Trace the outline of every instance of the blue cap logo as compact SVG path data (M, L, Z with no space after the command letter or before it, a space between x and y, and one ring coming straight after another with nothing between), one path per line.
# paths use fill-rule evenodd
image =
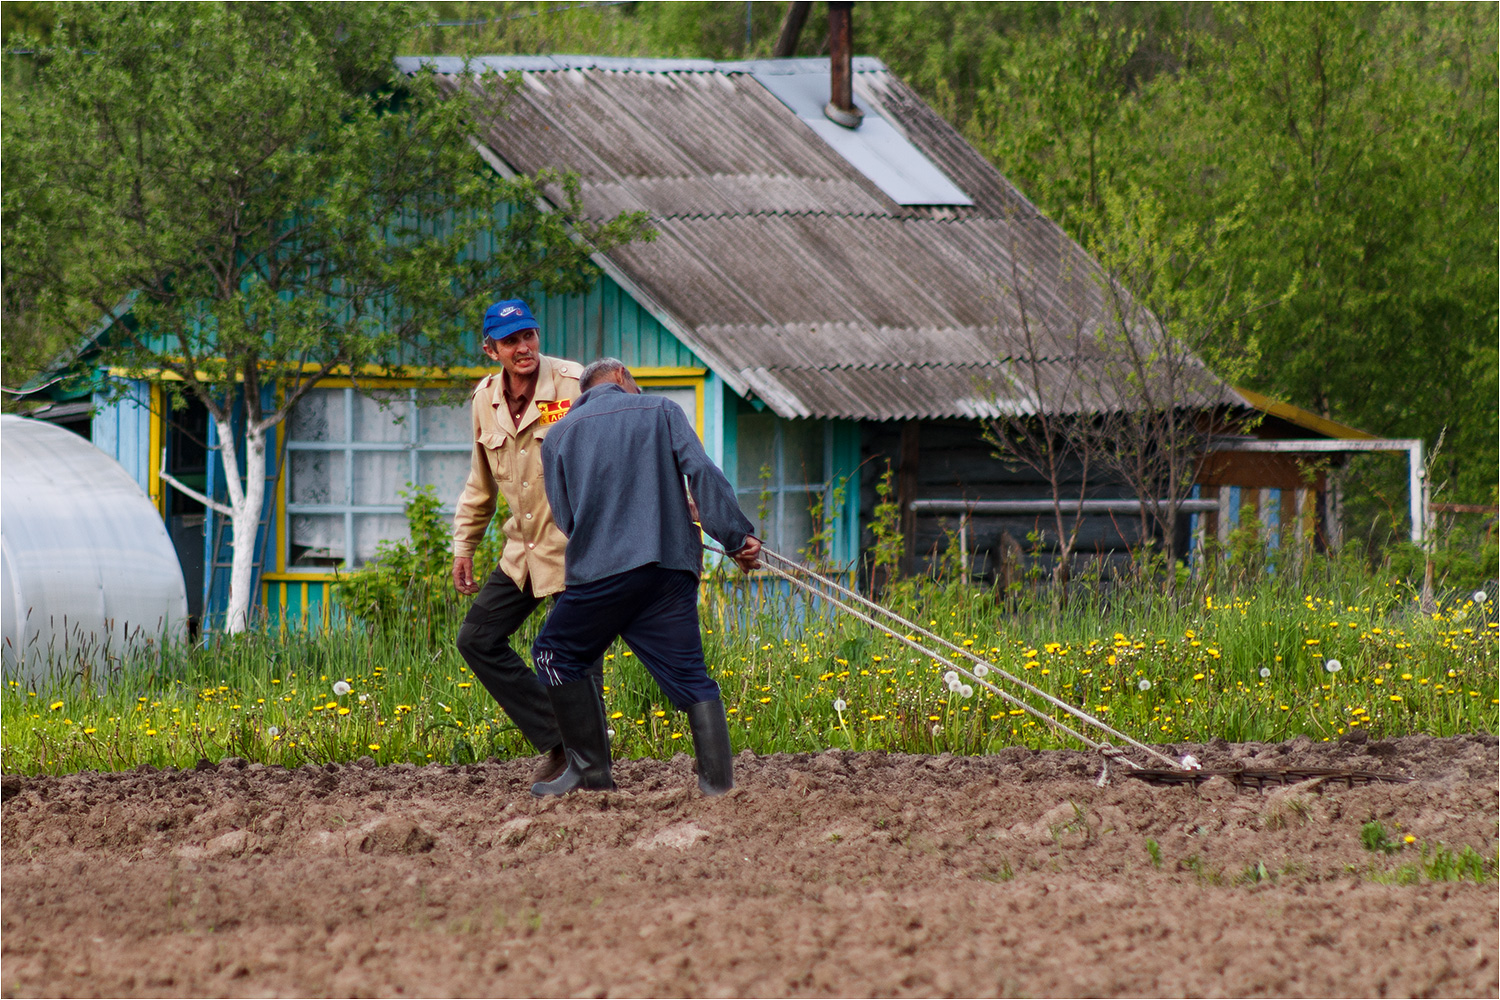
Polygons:
M496 302L488 308L484 317L483 331L486 338L500 340L522 330L540 329L525 301L520 299Z

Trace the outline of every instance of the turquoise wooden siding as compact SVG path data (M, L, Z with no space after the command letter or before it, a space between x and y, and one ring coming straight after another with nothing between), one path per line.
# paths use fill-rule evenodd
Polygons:
M94 445L120 463L149 496L154 485L149 481L152 412L150 408L151 388L146 381L130 381L124 397L110 400L98 393L94 398L95 410L90 435Z
M679 341L652 315L607 276L601 275L587 294L551 297L538 292L528 300L541 327L543 351L548 354L587 363L602 357L615 357L632 367L707 367L705 363Z
M852 567L859 559L860 527L860 491L859 487L860 433L859 422L851 420L832 420L833 434L833 482L843 493L841 506L833 513L836 519L833 550L834 562L846 567Z

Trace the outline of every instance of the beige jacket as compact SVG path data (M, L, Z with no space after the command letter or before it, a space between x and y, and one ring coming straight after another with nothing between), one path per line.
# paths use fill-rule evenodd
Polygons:
M578 381L581 365L543 355L541 360L535 393L517 427L512 420L503 395L503 373L494 373L480 382L472 397L472 422L475 441L469 476L456 508L454 523L454 557L472 557L495 512L497 488L511 510L502 528L507 538L500 568L521 588L529 577L534 595L542 597L563 591L565 538L554 523L542 481L541 443L551 425L562 419L571 401L579 395Z

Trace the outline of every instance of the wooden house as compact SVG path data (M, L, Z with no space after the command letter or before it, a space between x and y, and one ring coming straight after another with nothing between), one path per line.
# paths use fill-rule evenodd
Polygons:
M644 390L669 395L683 406L771 548L790 555L820 532L832 562L853 566L866 546L875 484L888 459L901 473L901 500L1044 496L1037 484L1006 472L979 436L983 419L1032 405L1007 372L1016 351L1014 302L1001 291L1018 269L1031 276L1047 316L1070 328L1099 323L1105 310L1095 262L912 91L876 59L854 58L843 69L862 119L853 129L824 115L837 65L816 58L742 62L507 55L474 60L419 56L397 60L402 72L435 71L450 90L497 84L483 70L518 75L520 85L496 120L475 122L478 154L497 172L568 170L579 175L585 213L604 219L626 210L647 210L660 237L597 257L604 274L586 295L532 297L545 353L582 361L613 355L628 363ZM259 597L274 617L325 613L335 569L367 561L379 542L403 533L399 492L408 482L433 485L450 506L463 483L470 445L463 407L421 407L429 383L361 378L361 388L378 387L381 402L335 377L313 392L279 432L285 467L271 469L258 566ZM129 467L169 521L199 613L211 618L226 596L228 556L219 517L163 486L161 470L213 495L221 489L212 428L201 412L165 418L158 388L134 384L124 400L90 407L87 392L38 381L34 393L54 396L61 416L84 419L95 443ZM1191 404L1208 412L1267 408L1207 375ZM1209 466L1205 487L1303 489L1286 477L1251 481L1240 466ZM944 521L936 514L910 517L907 529L916 559L941 546ZM974 524L976 555L1026 531L1026 519ZM1098 522L1088 544L1112 552L1140 541L1130 531ZM1281 413L1285 433L1328 437L1351 431L1327 423L1298 425Z

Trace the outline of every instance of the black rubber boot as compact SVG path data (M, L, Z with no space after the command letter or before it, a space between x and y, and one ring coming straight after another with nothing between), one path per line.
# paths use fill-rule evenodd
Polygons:
M532 794L539 797L564 795L577 789L612 790L616 788L611 775L611 758L603 705L597 687L591 678L586 677L579 681L547 688L564 744L567 761L567 769L553 781L533 783Z
M725 711L721 699L693 704L687 709L695 750L699 788L705 796L719 796L734 788L732 756Z

